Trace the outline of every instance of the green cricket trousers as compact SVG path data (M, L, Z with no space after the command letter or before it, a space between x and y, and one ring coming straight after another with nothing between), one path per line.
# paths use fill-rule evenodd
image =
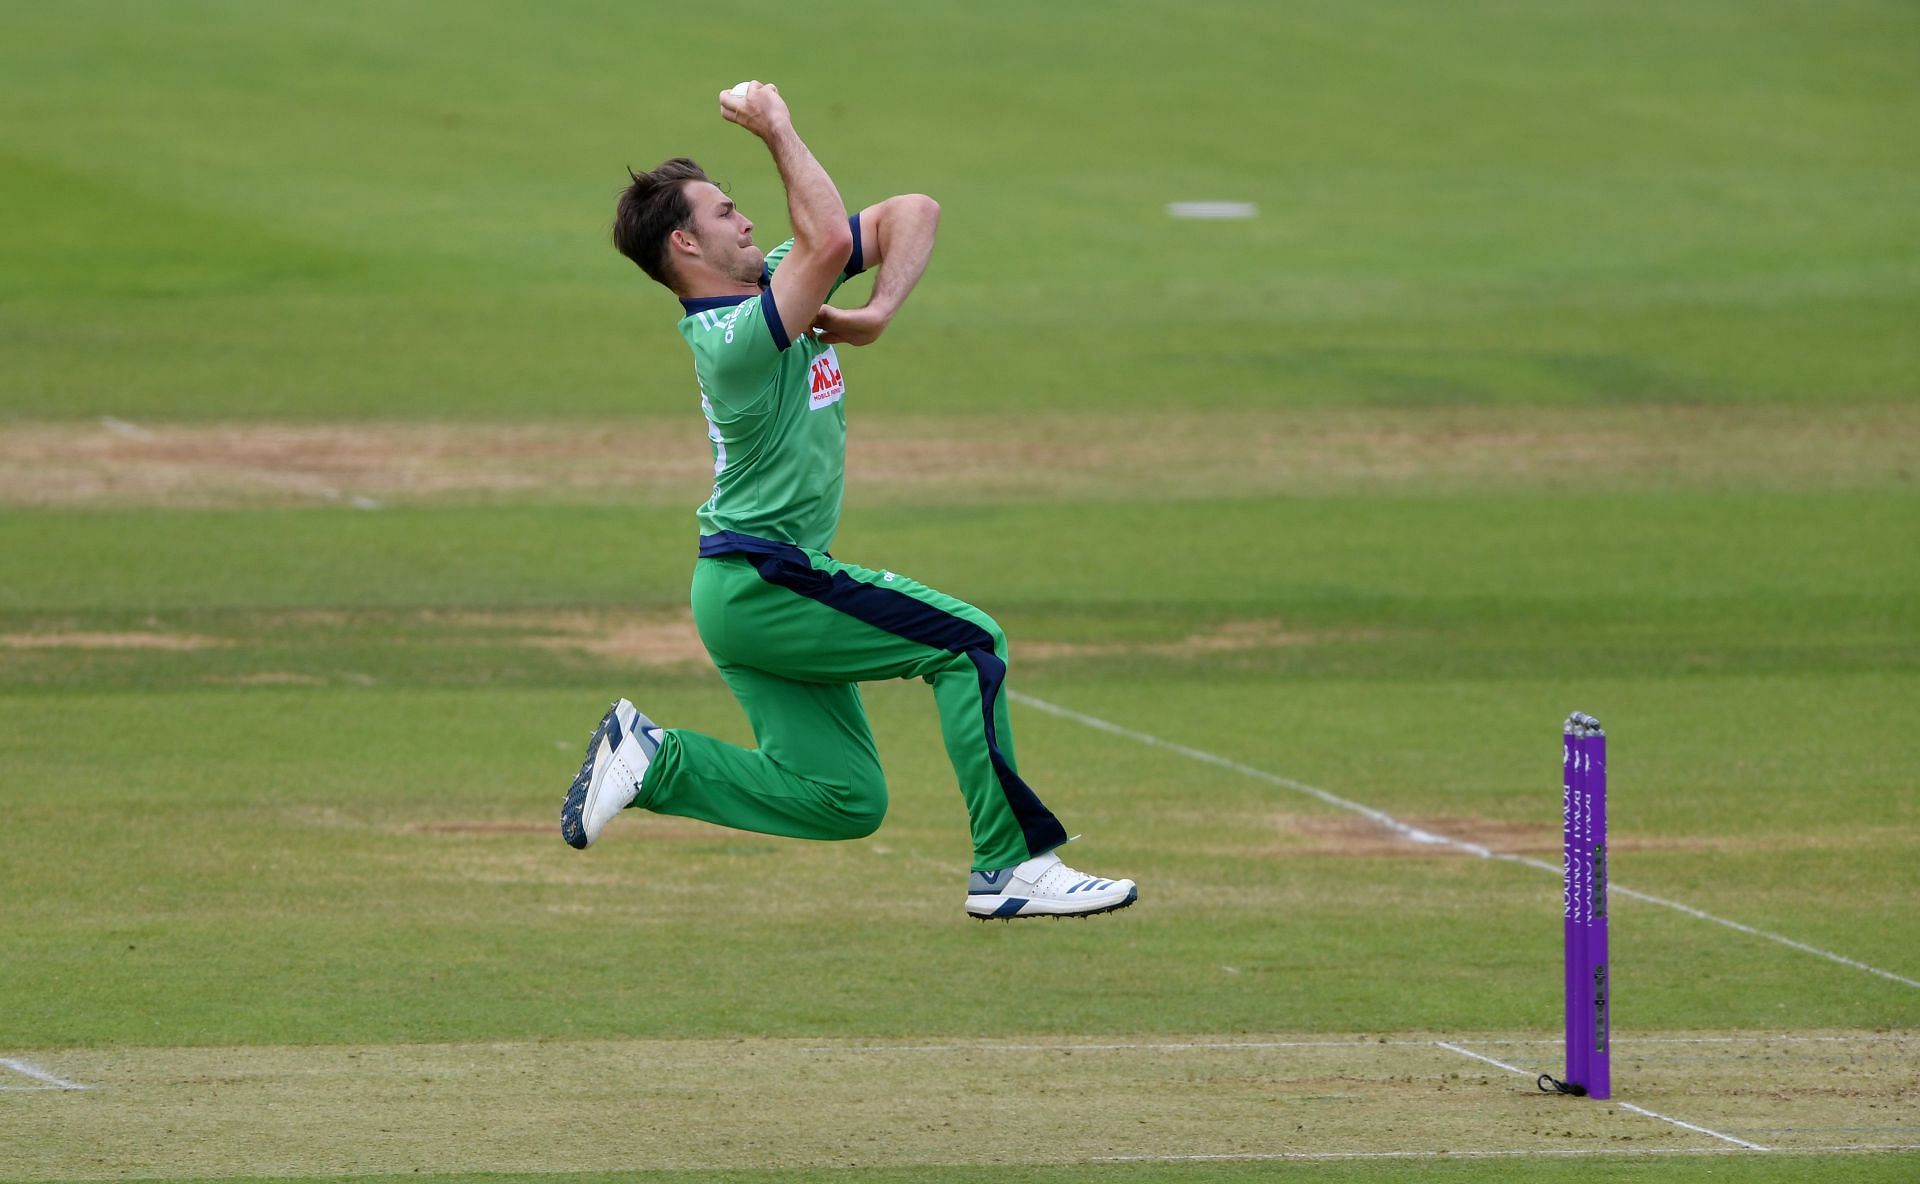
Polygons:
M1017 774L1005 689L1006 636L987 613L901 575L844 564L819 551L737 534L704 536L692 583L692 606L701 639L747 715L759 747L751 751L689 730L669 729L644 777L636 805L659 813L688 816L743 830L809 839L850 839L873 833L884 816L888 799L885 780L856 683L917 676L932 684L947 750L970 815L975 871L1010 867L1065 842L1064 828Z

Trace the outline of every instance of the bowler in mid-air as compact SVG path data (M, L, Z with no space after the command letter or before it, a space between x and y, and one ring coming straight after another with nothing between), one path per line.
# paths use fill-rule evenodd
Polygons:
M869 345L881 336L923 274L933 246L940 207L922 194L896 196L849 216L834 183L795 130L777 86L748 83L719 95L721 115L766 142L785 186L793 237L764 254L753 241L753 224L692 160L681 157L632 177L618 204L613 236L619 250L681 300L680 332L692 350L715 468L711 497L699 508L700 537L690 596L699 636L749 719L759 747L749 750L689 730L661 728L622 698L602 718L562 807L562 836L577 849L591 845L615 815L630 806L762 833L823 840L861 838L880 826L888 791L857 683L917 677L931 682L947 750L969 813L974 854L964 908L976 918L1087 916L1124 908L1138 898L1135 882L1076 872L1056 852L1069 835L1016 768L1008 706L1006 636L986 612L897 573L854 566L828 554L839 523L845 467L847 382L836 347ZM877 267L871 298L862 307L842 309L825 303L844 280Z

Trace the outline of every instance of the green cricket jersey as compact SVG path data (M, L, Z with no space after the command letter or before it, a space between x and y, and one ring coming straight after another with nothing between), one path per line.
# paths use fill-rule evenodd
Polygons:
M692 350L715 463L712 495L698 512L701 534L690 592L694 622L721 675L748 715L759 747L751 750L685 729L665 730L634 805L756 832L819 839L850 839L872 833L886 811L887 789L857 683L900 678L925 679L939 705L943 738L968 808L977 873L1008 869L1067 840L1065 829L1020 776L1012 744L1004 631L983 611L894 572L858 567L827 555L837 529L845 473L845 385L836 353L797 322L815 309L779 309L767 293L768 281L793 248L790 241L769 253L761 293L685 300L680 330ZM847 276L861 271L863 259L856 216ZM994 898L995 915L1010 916L1004 901Z
M705 555L726 548L715 536L744 535L826 552L837 530L844 482L846 427L844 403L845 385L836 351L799 325L796 337L783 325L766 283L793 246L791 238L767 254L767 272L760 295L682 300L687 313L678 328L692 350L715 465L712 494L698 512ZM834 289L861 269L862 255L856 214L853 251L846 270Z

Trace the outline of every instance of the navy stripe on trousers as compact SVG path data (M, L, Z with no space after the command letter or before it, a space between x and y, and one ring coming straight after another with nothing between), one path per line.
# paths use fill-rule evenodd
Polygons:
M762 578L895 635L936 648L968 656L976 670L982 701L984 731L991 763L1005 797L1025 835L1030 853L1041 853L1063 844L1067 837L1063 826L1005 759L998 742L993 710L1006 676L1006 665L996 654L992 636L981 626L921 601L901 591L863 583L842 572L824 572L814 568L804 552L790 545L755 539L758 546L749 556Z

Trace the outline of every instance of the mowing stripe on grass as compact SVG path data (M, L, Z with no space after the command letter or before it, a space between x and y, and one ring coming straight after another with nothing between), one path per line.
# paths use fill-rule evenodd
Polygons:
M1628 1111L1659 1120L1681 1128L1709 1136L1757 1152L1768 1152L1770 1148L1715 1131L1708 1128L1660 1114L1633 1104L1613 1099L1612 1104ZM1524 1077L1537 1078L1538 1074L1446 1041L1434 1041L1436 1046Z
M960 1040L921 1044L813 1045L799 1051L816 1054L975 1054L984 1053L1180 1051L1204 1052L1334 1048L1431 1047L1440 1042L1429 1039L1383 1039L1370 1037L1364 1039L1079 1041L1015 1042L992 1040ZM1822 1043L1897 1044L1912 1038L1893 1032L1864 1032L1844 1035L1778 1033L1732 1036L1618 1036L1611 1042L1615 1048L1674 1045L1697 1046L1725 1044L1762 1045L1802 1042ZM1562 1046L1564 1036L1530 1038L1512 1037L1474 1037L1474 1043L1493 1046Z
M1449 848L1482 858L1523 864L1560 876L1564 870L1560 865L1521 855L1494 851L1481 845L1417 828L1382 811L1297 780L1066 708L1021 692L1008 691L1011 698L1027 706L1117 736L1121 736L1303 794L1363 817L1416 843ZM1755 936L1920 990L1919 981L1804 942L1711 914L1698 908L1612 883L1608 889L1615 894L1670 908L1697 919Z

